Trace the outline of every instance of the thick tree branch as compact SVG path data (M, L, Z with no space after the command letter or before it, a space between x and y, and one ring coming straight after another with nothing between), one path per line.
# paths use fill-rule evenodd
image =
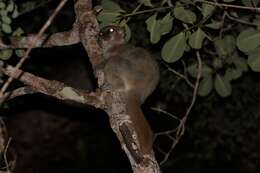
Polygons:
M7 67L2 69L2 72L6 75L15 79L17 79L27 85L31 87L32 91L31 92L35 91L51 96L55 97L61 100L66 100L73 101L84 104L87 104L95 107L104 109L106 106L105 101L107 94L104 92L88 92L76 89L73 88L65 85L64 83L53 80L47 80L43 78L39 77L27 72L25 72L9 65ZM2 96L2 100L4 98L6 93Z
M144 155L140 152L137 144L141 144L136 137L137 133L133 127L133 123L129 118L130 115L127 115L126 110L126 102L124 94L114 90L105 88L106 84L103 78L104 77L104 73L103 69L97 69L97 65L99 65L103 60L102 56L103 52L98 43L97 40L99 32L99 28L95 14L92 10L92 5L91 0L74 0L75 6L74 5L77 20L79 28L79 35L82 43L84 47L88 54L91 63L97 78L99 82L99 86L102 90L106 92L107 90L110 92L110 96L108 103L110 103L109 107L104 110L108 113L111 127L116 134L120 142L122 147L126 153L129 159L134 173L159 173L160 169L152 151L148 154Z
M1 39L0 42L0 49L13 48L11 49L20 48L28 48L31 46L31 42L36 39L38 40L37 41L33 46L33 48L42 47L47 47L62 46L66 46L79 43L80 39L79 38L78 32L78 28L76 24L75 24L72 30L68 31L61 32L55 33L49 36L46 34L44 34L38 38L37 37L37 35L33 34L31 34L27 36L15 37L11 37L10 40L10 44L5 44Z
M91 0L73 0L76 2L75 3L74 7L78 24L79 30L79 35L81 42L83 45L88 54L91 63L94 70L96 70L96 66L100 63L101 63L103 59L102 56L102 50L99 45L97 41L99 31L99 27L98 23L96 19L96 15L92 9L92 4Z
M111 127L116 134L120 142L122 147L126 153L131 164L134 173L160 173L160 169L158 164L154 156L154 154L152 150L151 153L147 154L142 154L138 145L140 142L137 137L137 133L133 127L134 123L129 116L132 116L127 114L126 99L127 96L123 93L118 91L111 91L111 96L110 100L111 106L107 109L105 109L109 116L110 122Z

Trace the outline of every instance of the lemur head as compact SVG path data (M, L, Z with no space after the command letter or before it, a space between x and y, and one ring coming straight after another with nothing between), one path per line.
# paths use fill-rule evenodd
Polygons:
M100 33L99 34L99 41L102 47L104 48L111 47L115 45L125 44L125 33L123 28L116 26L110 25L101 29Z

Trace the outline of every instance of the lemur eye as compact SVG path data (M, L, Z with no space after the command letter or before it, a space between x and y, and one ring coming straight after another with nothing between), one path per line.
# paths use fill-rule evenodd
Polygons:
M114 29L112 28L109 29L110 32L114 32Z

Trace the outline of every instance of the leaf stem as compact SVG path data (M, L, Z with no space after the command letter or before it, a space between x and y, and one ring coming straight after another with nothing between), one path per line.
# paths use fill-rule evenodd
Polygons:
M121 16L123 17L128 17L137 15L141 14L148 13L156 11L160 11L173 8L174 7L168 7L170 6L166 7L161 7L145 10L140 11L129 13L131 14L125 14Z
M203 0L195 0L195 2L197 2L209 4L215 6L221 7L232 8L240 9L249 10L256 11L256 10L260 11L260 8L258 7L253 7L243 6L230 4L222 3L214 2Z

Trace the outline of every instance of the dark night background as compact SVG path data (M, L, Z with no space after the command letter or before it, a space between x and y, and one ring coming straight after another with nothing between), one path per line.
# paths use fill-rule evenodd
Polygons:
M98 173L123 173L132 172L127 158L120 146L115 135L110 128L107 115L101 110L76 104L67 103L39 94L18 97L8 102L1 111L1 115L6 123L9 137L12 137L9 158L16 158L16 167L14 172L23 173L85 172ZM260 171L260 131L259 127L260 119L259 99L260 93L259 73L249 72L232 84L233 90L232 96L225 98L220 98L215 92L206 97L198 97L196 104L191 113L188 120L184 137L180 140L167 162L161 166L163 173L182 172L204 173L208 172L215 173L222 171L242 173L254 173ZM91 90L95 89L95 79L85 51L81 45L77 44L72 46L33 50L30 58L23 67L24 70L48 79L58 80L77 88ZM142 107L154 132L159 132L177 127L177 122L173 119L160 113L153 111L151 107L159 106L175 115L181 116L185 113L192 96L192 90L182 81L173 89L164 86L169 86L169 80L175 82L175 77L164 69L161 64L161 81L157 89L149 98ZM12 25L22 27L26 33L33 33L37 32L59 2L53 1L28 13L19 16ZM49 29L47 33L69 30L74 20L73 1L69 1ZM130 27L133 28L132 43L154 50L160 51L160 45L150 45L148 40L138 36L149 37L141 18L130 22ZM162 160L164 155L158 149L168 151L172 141L165 137L161 137L156 140L154 150L158 160ZM119 1L126 9L135 5L130 1ZM11 65L16 63L18 59L15 55L8 61ZM11 88L22 85L18 82L14 82ZM20 5L27 0L15 0ZM178 68L178 62L172 68Z

